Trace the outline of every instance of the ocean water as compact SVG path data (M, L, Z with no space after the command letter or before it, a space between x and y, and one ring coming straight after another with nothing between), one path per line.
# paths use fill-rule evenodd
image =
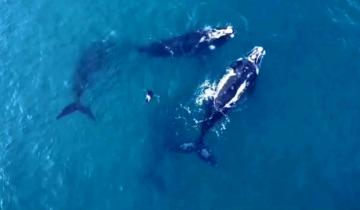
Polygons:
M329 0L299 1L274 0L208 1L186 0L90 1L0 0L0 209L5 210L123 209L130 210L272 210L360 210L360 204L360 84L360 2L356 0ZM261 45L267 50L254 93L248 98L208 135L207 141L220 163L216 168L209 167L192 155L176 154L168 151L167 145L175 142L195 139L199 132L196 121L202 118L201 108L195 103L203 83L216 81L224 72L227 65L243 55L255 45ZM204 58L178 58L170 59L152 58L136 53L125 43L141 44L177 35L210 25L214 26L232 24L236 31L236 37L212 54ZM121 43L123 47L109 69L110 74L100 75L83 97L84 104L89 105L97 118L96 123L77 113L56 121L56 116L64 106L72 101L72 76L81 53L92 41L110 38ZM150 88L161 98L149 104L144 104L144 90Z

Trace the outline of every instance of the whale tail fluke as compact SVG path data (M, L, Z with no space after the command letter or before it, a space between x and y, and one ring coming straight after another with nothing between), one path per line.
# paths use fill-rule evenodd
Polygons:
M216 166L217 165L217 161L215 157L210 149L204 145L204 146L198 148L197 153L198 157L202 160L206 162L212 166Z
M201 143L191 142L186 142L176 146L174 150L177 152L184 153L192 153L196 152L199 158L212 166L216 166L217 164L216 158L214 156L209 148L204 144L200 142Z
M66 106L56 118L59 119L67 115L74 113L76 111L78 111L84 114L90 118L91 119L95 121L95 117L92 112L90 108L85 106L78 102L74 102Z

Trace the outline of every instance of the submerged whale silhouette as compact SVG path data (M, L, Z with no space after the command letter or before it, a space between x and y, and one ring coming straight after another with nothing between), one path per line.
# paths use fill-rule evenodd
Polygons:
M77 64L74 74L72 91L74 96L74 101L63 108L56 118L59 119L77 111L84 114L90 118L90 119L95 120L95 117L93 113L90 108L82 104L80 99L83 94L89 86L90 86L94 79L94 74L105 69L106 65L109 63L111 55L113 54L116 44L109 40L103 40L101 41L95 41L83 51Z

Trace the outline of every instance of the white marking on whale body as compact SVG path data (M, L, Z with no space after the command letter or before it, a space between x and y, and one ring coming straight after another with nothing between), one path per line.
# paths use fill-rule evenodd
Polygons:
M225 29L213 29L207 33L208 37L210 40L217 39L218 39L224 36L229 35L234 35L233 27L231 26L229 26Z
M241 96L244 92L247 86L247 81L244 81L240 86L237 91L234 97L227 103L225 103L227 104L223 107L230 108L239 100Z
M231 26L229 26L225 29L225 33L230 34L232 34L233 36L234 30L233 32L233 27Z
M214 45L210 45L209 48L211 50L215 50L216 48L216 46Z
M234 70L235 69L229 68L228 67L227 72L221 79L218 84L216 88L215 96L214 96L215 98L218 97L219 94L223 87L226 83L230 77L235 76L236 74Z

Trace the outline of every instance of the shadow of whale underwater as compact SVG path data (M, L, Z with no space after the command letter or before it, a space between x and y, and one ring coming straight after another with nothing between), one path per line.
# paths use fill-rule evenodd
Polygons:
M82 53L75 69L72 87L73 97L74 95L74 101L63 108L61 112L55 117L58 119L62 118L77 111L84 114L91 119L95 121L95 116L89 107L82 104L80 98L96 79L97 73L101 72L106 70L111 59L114 55L116 51L117 45L115 42L108 40L103 40L101 41L96 41L90 44Z

